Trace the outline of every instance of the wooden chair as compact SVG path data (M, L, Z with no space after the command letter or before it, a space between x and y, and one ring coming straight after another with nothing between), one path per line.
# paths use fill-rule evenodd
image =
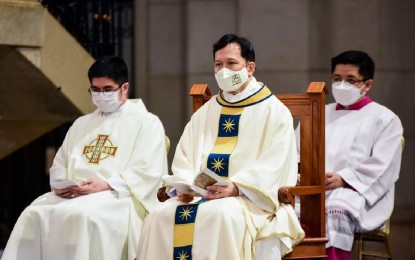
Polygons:
M301 162L299 165L299 170L301 174L300 186L290 187L281 187L278 191L279 201L283 203L289 203L294 206L295 196L300 196L301 205L300 221L306 232L306 238L300 243L294 247L292 252L284 257L284 259L319 258L325 258L326 254L325 245L328 240L325 237L325 184L324 180L325 174L325 97L327 90L324 82L311 82L309 85L305 94L278 94L277 98L281 100L290 110L294 118L298 118L301 124L300 135L300 152ZM212 96L207 84L196 84L191 87L190 95L193 99L193 112L197 111L203 104L209 100Z
M354 258L357 260L362 260L364 256L371 256L375 257L388 259L392 259L392 255L388 238L390 230L390 217L381 229L363 232L359 232L355 233L354 242L354 249L356 257ZM375 248L371 250L365 248L365 243L367 242L376 243L381 248ZM405 139L403 135L401 138L401 148L403 152L405 145Z
M392 259L392 256L388 239L390 228L390 220L389 218L384 227L380 230L375 230L366 232L356 233L355 234L354 244L356 252L356 260L362 260L364 256L370 256L383 258L388 259ZM383 249L375 250L369 250L365 249L364 244L368 242L376 243L381 246L383 246Z

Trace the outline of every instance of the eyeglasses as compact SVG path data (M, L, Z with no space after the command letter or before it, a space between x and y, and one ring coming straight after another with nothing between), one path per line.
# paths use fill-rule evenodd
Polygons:
M124 84L122 84L122 85L115 89L109 88L105 88L101 89L92 87L88 88L88 92L93 96L97 96L101 93L105 96L110 96L112 93L117 91L121 89Z
M349 79L345 79L344 81L350 84L351 84L356 86L360 84L358 83L365 82L367 81L365 80L359 80L351 78L347 78ZM343 79L339 77L332 77L332 81L333 83L338 82L339 82L343 81Z

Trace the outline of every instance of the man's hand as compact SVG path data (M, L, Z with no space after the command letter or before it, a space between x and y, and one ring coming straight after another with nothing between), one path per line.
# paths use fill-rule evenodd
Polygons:
M72 192L71 187L69 187L70 188L58 189L52 188L52 189L57 196L67 199L70 199L75 197L73 191ZM72 187L76 187L77 186L72 186Z
M326 190L333 190L337 188L344 187L345 187L346 184L339 174L331 172L327 172L325 176L325 180Z
M107 182L93 179L89 179L80 183L79 186L73 186L63 189L54 189L53 187L53 190L57 196L64 198L69 199L89 194L106 190L111 190L112 188Z
M157 197L160 202L163 202L169 199L170 197L166 192L166 187L163 187L159 188L159 189L157 193Z
M219 186L215 185L209 186L207 188L208 192L209 192L207 196L203 197L207 200L217 199L222 198L235 196L239 196L239 190L237 186L234 183L230 182L231 183L227 186Z
M110 185L105 181L95 180L97 179L87 179L79 184L79 186L77 186L71 187L71 189L74 193L74 194L78 196L85 195L98 192L112 189Z
M194 198L194 196L190 194L184 194L176 190L176 192L178 199L182 202L188 203L192 201Z

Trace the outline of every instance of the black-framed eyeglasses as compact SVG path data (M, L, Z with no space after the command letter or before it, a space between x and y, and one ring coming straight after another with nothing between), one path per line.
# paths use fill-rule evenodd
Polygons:
M94 88L92 87L88 88L88 92L93 96L97 96L101 93L105 96L110 96L112 93L117 91L121 89L124 84L122 84L117 88L113 89L109 88L102 88L104 89Z
M368 80L359 80L352 78L347 78L349 79L345 79L344 81L348 83L356 86L360 84L359 83L365 82ZM344 80L342 78L338 77L332 77L332 82L334 83L336 82L340 82Z

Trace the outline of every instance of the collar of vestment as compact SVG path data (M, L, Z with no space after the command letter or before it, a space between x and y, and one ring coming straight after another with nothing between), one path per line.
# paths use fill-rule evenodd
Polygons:
M257 104L265 100L273 95L271 91L263 84L263 86L256 92L250 96L237 102L229 102L224 99L221 97L220 93L216 96L216 100L221 106L228 107L245 107Z
M247 85L244 90L240 92L235 94L234 92L222 91L220 93L221 97L226 101L230 103L232 103L240 101L244 99L245 99L258 91L263 85L263 83L259 82L257 82L256 78L252 75L248 80Z
M361 101L360 99L360 101L348 106L344 106L338 103L337 102L336 109L337 110L359 110L363 107L367 105L373 101L367 94Z

